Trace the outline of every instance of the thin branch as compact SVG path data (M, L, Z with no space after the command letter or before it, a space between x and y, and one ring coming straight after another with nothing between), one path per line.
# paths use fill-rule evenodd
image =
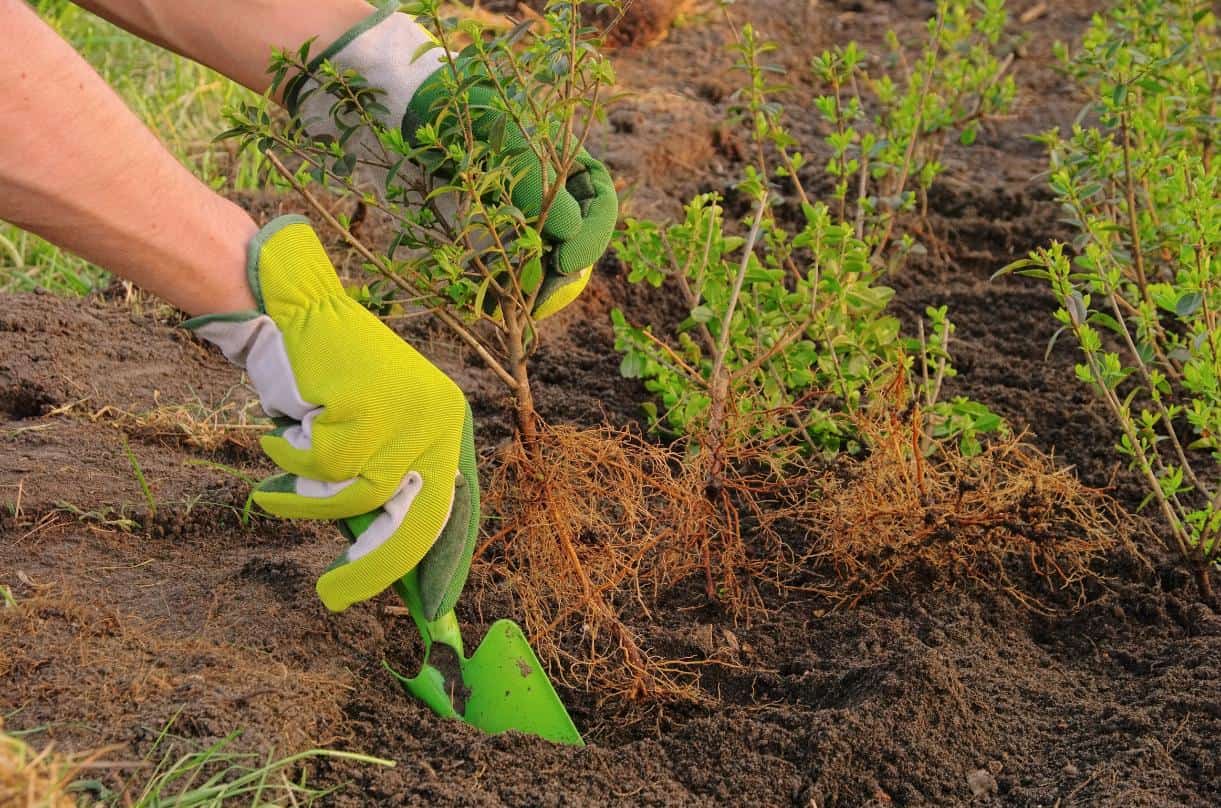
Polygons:
M1137 219L1137 210L1135 194L1135 181L1132 175L1131 158L1131 144L1127 110L1120 114L1120 122L1122 138L1122 149L1124 164L1124 174L1129 234L1132 241L1132 251L1141 298L1148 303L1149 297L1139 225Z
M670 358L674 362L676 367L680 369L685 373L695 382L706 388L709 386L708 380L704 379L698 371L692 367L666 343L646 329L641 329L641 333L645 335L651 342L663 350Z
M376 255L329 212L311 192L300 183L274 152L268 150L265 155L278 172L308 204L316 212L353 248L382 274L404 290L415 293L421 291L411 287L385 264L384 259ZM490 353L487 349L455 316L437 307L434 311L438 318L475 351L489 368L512 390L517 390L517 381Z
M897 182L895 193L901 196L910 172L912 160L924 121L924 114L927 98L932 81L932 75L940 55L941 39L945 24L945 10L940 8L936 28L932 38L933 48L929 58L918 105ZM881 256L890 240L897 212L892 212L886 223L883 233L873 253L873 260L880 260Z
M756 214L744 248L743 254L722 321L717 353L712 374L714 380L721 374L728 349L732 321L742 289L746 272L760 231L763 218L767 206L768 192L764 190L757 204Z

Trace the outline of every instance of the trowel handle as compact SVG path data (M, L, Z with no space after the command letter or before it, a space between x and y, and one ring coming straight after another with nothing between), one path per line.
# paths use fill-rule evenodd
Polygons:
M413 568L391 586L406 606L422 637L426 658L428 650L433 642L442 642L449 646L461 656L464 651L458 623L452 610L432 621L426 620L419 587L417 569ZM350 542L355 540L372 522L379 515L380 511L373 511L363 515L339 521L340 530Z
M461 657L463 653L463 646L458 622L452 609L431 622L425 618L419 587L417 570L413 569L393 584L393 589L407 607L423 639L426 655L433 642L439 642L449 646Z

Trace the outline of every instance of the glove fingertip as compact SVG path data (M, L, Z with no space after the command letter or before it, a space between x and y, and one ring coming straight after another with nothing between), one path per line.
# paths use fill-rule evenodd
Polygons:
M544 286L537 298L533 314L539 320L549 317L571 304L584 290L592 276L593 267L589 266L582 270L567 275L557 274L544 280Z
M267 513L280 518L300 518L301 514L298 509L293 507L293 503L297 499L296 495L289 492L279 491L266 491L256 488L252 493L251 497L254 503L262 510Z
M268 477L259 482L255 487L255 495L270 493L296 493L296 488L297 476L290 473L280 473Z
M342 587L334 585L335 568L334 564L331 569L323 573L316 582L316 591L324 606L333 613L339 613L344 611L356 601L344 594Z

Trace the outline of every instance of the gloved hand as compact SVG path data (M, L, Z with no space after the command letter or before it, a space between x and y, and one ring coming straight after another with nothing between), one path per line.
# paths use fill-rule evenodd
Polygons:
M353 69L386 94L378 100L388 110L383 124L400 127L406 141L413 142L420 126L434 120L448 99L441 69L448 69L442 49L434 47L411 61L431 36L409 16L397 13L399 2L388 2L377 12L338 39L311 61L315 65L327 60L341 69ZM613 181L603 164L581 149L572 172L550 208L541 232L548 251L544 265L544 275L533 313L540 319L555 313L576 298L588 283L594 263L606 251L617 219L618 203ZM522 131L511 123L504 128L502 152L520 178L512 192L512 202L528 217L542 213L543 166L528 148ZM329 110L335 99L318 92L307 92L318 84L304 75L285 89L285 106L300 119L311 136L339 135ZM504 114L488 109L474 121L474 135L488 140ZM466 89L473 109L489 106L495 92L489 85L477 82ZM381 155L372 133L360 132L347 142L347 148L358 155L366 148L370 155Z
M248 276L259 310L197 317L184 324L220 348L233 363L245 368L266 412L279 426L261 440L262 449L286 472L260 482L253 495L256 503L272 514L292 518L339 520L373 512L359 536L319 578L316 589L327 608L337 612L377 594L429 557L420 571L424 600L434 617L450 609L464 583L479 523L479 496L471 413L460 388L345 292L316 234L302 216L283 216L266 225L249 245Z

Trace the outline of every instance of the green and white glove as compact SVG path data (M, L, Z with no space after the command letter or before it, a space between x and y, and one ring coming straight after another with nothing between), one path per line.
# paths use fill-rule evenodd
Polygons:
M389 2L322 51L311 64L328 61L342 69L354 69L373 86L386 91L380 102L388 111L383 124L400 127L407 142L414 142L419 127L435 119L449 99L441 71L445 63L444 52L437 47L416 56L432 37L408 15L397 13L401 3ZM576 166L552 204L541 232L548 249L543 280L533 313L540 318L552 315L573 301L587 285L594 265L608 246L618 215L618 202L614 184L604 165L582 149L576 159ZM512 123L505 125L501 149L519 179L512 192L513 204L527 216L537 216L542 210L543 166L527 147L524 134ZM285 104L312 136L339 135L330 113L334 98L310 90L318 84L305 77L286 88ZM490 108L495 92L487 83L476 82L466 89L472 109L489 108L474 121L475 136L488 140L501 125L502 114ZM358 155L366 148L371 156L380 154L380 148L371 132L356 133L346 147Z
M286 472L261 481L253 495L256 503L275 516L336 521L375 512L367 525L317 582L319 597L334 612L378 594L421 562L421 585L429 620L449 610L464 584L479 524L479 495L471 412L460 389L446 376L346 293L309 222L301 216L283 216L266 225L249 245L247 273L259 310L192 318L184 325L219 347L230 360L245 369L276 429L260 440L265 453Z

